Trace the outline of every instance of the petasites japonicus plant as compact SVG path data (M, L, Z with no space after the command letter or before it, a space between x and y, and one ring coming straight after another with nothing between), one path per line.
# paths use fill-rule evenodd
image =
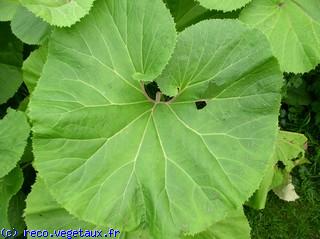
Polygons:
M47 60L29 105L29 114L33 124L33 145L35 157L35 166L43 183L49 191L51 199L76 218L101 227L111 226L119 228L124 232L147 230L153 238L179 238L184 235L192 235L205 231L212 225L225 219L226 215L238 210L259 186L271 159L278 130L278 116L282 75L265 36L257 30L253 30L236 20L207 20L192 26L177 35L172 17L161 0L97 0L89 14L71 28L55 29L50 39ZM145 86L153 81L161 88L155 97L149 96Z

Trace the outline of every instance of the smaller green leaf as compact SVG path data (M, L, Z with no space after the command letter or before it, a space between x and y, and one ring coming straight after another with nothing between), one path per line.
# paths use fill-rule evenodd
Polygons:
M13 170L6 176L2 178L0 178L0 228L10 228L10 224L8 220L8 213L9 203L11 199L20 189L22 185L23 181L23 175L21 169L17 167Z
M48 50L47 45L43 45L38 49L32 52L29 57L25 60L22 67L23 75L23 80L27 87L30 94L32 93L41 75L43 67L47 59Z
M278 138L278 141L274 157L276 162L279 161L283 162L285 166L284 170L288 173L290 173L294 167L300 164L301 160L305 162L303 159L304 159L305 153L305 148L307 140L307 138L302 134L284 131L280 131Z
M16 0L1 0L0 3L0 21L11 21L19 5L19 2Z
M11 22L11 28L13 33L22 41L26 43L31 45L34 44L41 44L45 42L48 38L52 30L52 28L49 24L38 17L37 17L31 12L25 8L21 6L17 9L17 10Z
M271 44L274 54L278 58L282 71L297 73L307 72L316 67L316 65L320 63L320 5L318 0L253 0L241 13L240 20L262 31L268 38Z
M211 0L198 0L201 5L209 9L211 9L220 10L226 12L235 10L243 7L251 1L251 0Z
M26 115L22 112L19 112L9 109L8 113L4 119L0 121L0 156L1 160L0 161L0 179L6 175L15 167L17 163L21 158L23 154L25 147L27 143L27 139L29 135L30 127L27 121Z
M305 145L308 139L302 134L283 131L279 131L278 137L275 150L267 172L265 176L260 185L260 187L250 199L248 203L251 207L258 209L263 209L266 203L267 197L269 191L275 188L279 191L288 191L286 189L290 189L291 194L292 196L292 188L290 178L291 178L290 173L294 167L301 164L307 162L304 158L305 152ZM277 162L282 162L285 166L283 169L278 166Z
M27 8L36 15L40 17L52 25L63 27L64 26L70 26L78 21L88 13L93 4L94 0L53 0L55 1L49 0L20 0L21 4Z

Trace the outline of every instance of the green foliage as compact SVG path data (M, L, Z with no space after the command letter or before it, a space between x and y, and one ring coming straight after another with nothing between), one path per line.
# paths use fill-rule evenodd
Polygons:
M122 239L248 239L250 235L249 219L252 238L313 238L319 238L320 159L320 68L301 74L316 67L320 58L320 6L316 0L244 0L240 1L192 0L49 0L1 0L0 5L0 22L0 32L0 169L0 227L22 229L105 229L109 227L120 229ZM270 190L285 200L299 199L289 203L278 200ZM242 210L243 203L264 211L257 211L245 206L246 217ZM279 113L282 85L282 107ZM281 129L278 135L278 116ZM249 26L237 20L241 11L240 19Z
M239 18L246 23L259 29L266 34L271 44L274 54L278 59L282 70L286 72L300 73L309 71L315 68L320 62L320 6L318 0L253 0L251 4L243 10Z

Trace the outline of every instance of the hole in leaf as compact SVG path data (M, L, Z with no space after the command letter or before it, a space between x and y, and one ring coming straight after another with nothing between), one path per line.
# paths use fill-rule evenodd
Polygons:
M207 105L208 104L204 101L199 101L195 102L197 109L200 110L206 107Z
M277 163L277 167L280 169L285 169L285 166L283 162L282 161L278 161Z
M156 82L152 82L144 85L145 91L150 98L155 101L156 101L156 98L157 92L161 92ZM164 101L165 102L170 101L173 97L168 96L163 94L161 94L161 97L160 101Z
M148 84L145 84L145 90L147 94L151 99L156 100L156 94L159 90L160 92L160 90L156 82L152 82Z

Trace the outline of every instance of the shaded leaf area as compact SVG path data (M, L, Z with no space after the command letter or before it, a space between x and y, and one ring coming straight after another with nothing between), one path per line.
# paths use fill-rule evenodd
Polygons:
M14 96L9 99L6 103L0 105L0 119L1 119L5 116L8 109L8 108L17 109L18 109L21 104L21 103L29 94L28 90L25 84L23 82L22 84L14 95Z
M207 21L191 27L180 35L174 54L174 59L180 54L180 61L169 61L176 42L174 24L169 12L160 0L112 1L98 0L92 10L91 14L70 29L59 29L54 32L49 47L48 59L30 105L31 117L34 123L34 139L35 167L47 185L54 199L70 213L83 220L99 225L121 225L125 231L133 231L140 227L148 227L154 238L177 238L184 233L193 234L203 231L224 217L226 213L240 207L258 186L257 178L261 178L272 152L277 129L277 119L280 100L281 73L264 36L259 31L249 29L238 21ZM170 102L149 99L142 85L156 78L158 82L164 79L160 87L164 94L173 89L180 89ZM174 64L179 64L182 73L176 78L178 85L164 83L171 70L176 68ZM195 102L204 98L208 99L207 106L201 110L196 109ZM182 59L188 60L188 55L197 59L189 64ZM123 6L133 9L129 14L121 10ZM191 49L193 42L202 47L199 52L197 48ZM120 12L110 12L111 6ZM165 73L158 77L166 65ZM220 36L211 42L215 34ZM118 149L125 146L125 151Z
M11 21L16 11L16 10L19 6L19 2L15 0L1 0L0 3L0 21Z
M13 33L23 42L31 45L34 44L41 44L45 42L51 34L52 28L49 24L45 22L41 19L25 8L21 6L17 9L17 10L11 22L11 28Z
M184 30L187 27L194 24L206 19L222 19L237 18L241 10L231 12L223 13L225 12L214 10L210 10L200 5L197 1L191 0L164 0L164 1L169 9L175 20L177 30L180 31Z
M14 169L9 173L9 174L4 177L0 178L0 227L3 228L11 228L16 225L12 220L10 221L14 223L12 226L9 221L8 214L9 212L12 213L12 211L9 211L9 204L11 199L20 189L22 185L23 181L23 177L21 169L18 167Z
M288 72L299 73L307 72L315 68L320 62L320 5L318 0L277 0L273 1L257 0L253 0L241 13L240 20L263 31L267 36L271 44L274 54L278 58L282 71Z
M26 203L25 201L26 197L24 193L20 191L17 194L12 197L9 204L8 213L8 220L12 228L13 227L14 228L21 234L26 227L26 225L23 217L24 211L26 207Z
M14 168L15 168L18 162L21 158L24 152L25 146L27 145L27 141L30 131L30 127L27 121L26 115L22 112L15 111L10 109L4 119L0 120L0 152L1 156L0 167L0 178L4 177Z
M56 1L48 0L20 0L21 4L32 12L37 16L41 18L47 22L51 25L59 26L60 27L73 25L86 15L88 14L93 4L94 0L88 0L84 1L80 0L71 0L73 1L65 0L54 0Z
M2 36L0 39L0 104L4 103L16 93L22 82L22 74L20 68L22 64L22 56L23 44L11 33L10 24L8 23L4 23L0 22L0 35Z

